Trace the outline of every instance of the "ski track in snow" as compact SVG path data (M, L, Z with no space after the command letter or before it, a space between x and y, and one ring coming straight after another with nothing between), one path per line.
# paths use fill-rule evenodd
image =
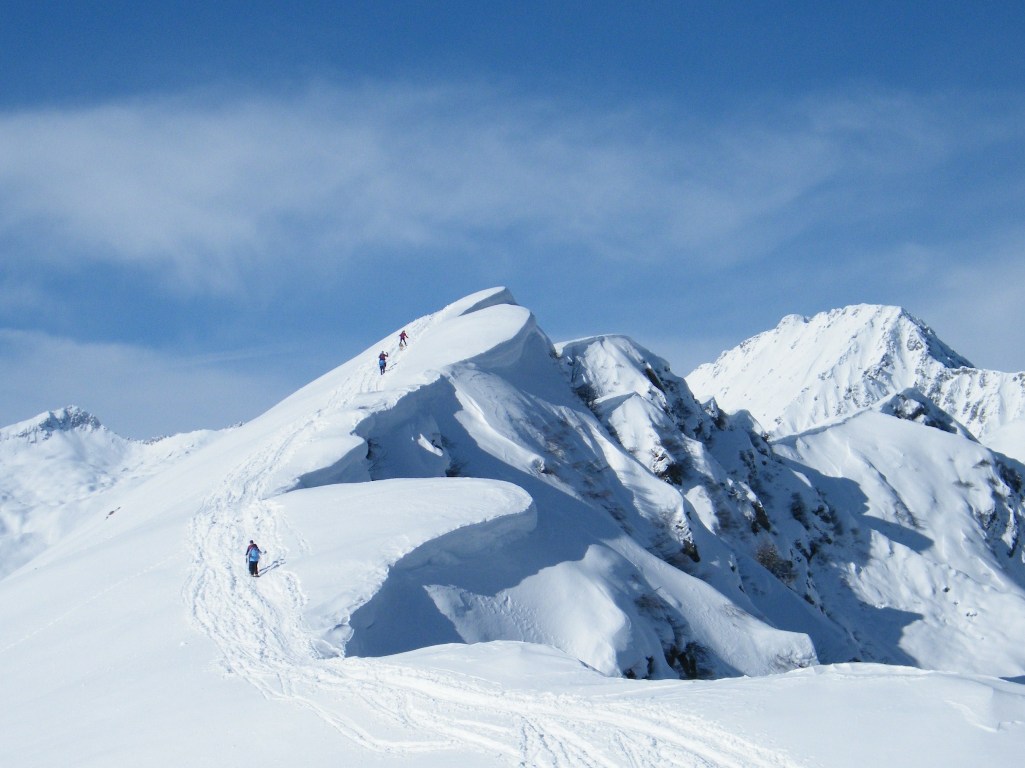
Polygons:
M687 712L636 699L621 701L579 695L519 692L472 677L399 664L383 659L321 658L303 621L304 596L297 576L284 567L283 518L264 497L268 475L315 433L320 411L300 424L290 424L230 473L200 507L189 526L189 544L195 556L182 595L195 622L218 646L226 674L240 675L267 696L308 709L362 749L404 757L444 750L473 749L511 766L551 768L614 768L657 765L672 768L781 768L799 765L790 756L762 747L729 732L717 724ZM362 374L334 392L325 411L341 406L354 395L382 388L375 359ZM274 575L257 581L248 574L242 551L250 536L266 549ZM412 342L427 329L410 326Z

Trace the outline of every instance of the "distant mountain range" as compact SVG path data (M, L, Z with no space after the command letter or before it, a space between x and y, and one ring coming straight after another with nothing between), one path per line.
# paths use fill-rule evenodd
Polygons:
M854 306L807 318L792 316L681 379L659 356L622 336L601 336L554 344L506 290L478 293L407 325L411 346L401 350L385 339L245 426L142 443L120 439L83 410L67 408L0 430L0 600L42 588L46 569L133 562L140 537L173 530L169 559L186 542L181 570L187 613L229 658L234 652L233 621L306 628L277 638L285 661L311 641L322 655L373 657L451 643L514 640L553 646L607 675L646 678L762 675L823 662L870 661L1002 676L1025 675L1025 476L1023 435L1025 375L979 370L898 307ZM236 548L256 535L290 579L287 594L255 604L235 575ZM382 347L392 352L390 370L379 375L375 358Z

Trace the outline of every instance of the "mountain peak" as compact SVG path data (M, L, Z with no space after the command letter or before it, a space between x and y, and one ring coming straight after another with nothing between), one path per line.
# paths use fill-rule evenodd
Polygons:
M55 433L69 432L74 430L93 431L105 428L95 416L75 405L69 405L62 408L45 412L33 418L10 426L0 430L0 435L7 438L15 438L34 437L45 440L51 437Z
M276 702L267 744L288 743L279 763L377 762L382 744L394 760L477 765L492 755L520 762L786 764L802 747L774 754L734 738L746 725L708 723L702 701L679 715L651 697L724 701L770 700L775 680L855 680L862 703L867 681L951 680L896 708L908 712L929 700L965 719L958 737L1025 720L1025 697L1003 682L965 692L965 680L1025 674L1025 469L959 430L972 427L930 389L898 387L901 367L922 361L925 383L968 378L972 372L931 363L928 335L900 309L863 306L809 318L793 316L733 356L757 393L792 383L806 407L847 407L879 392L874 408L771 442L748 414L705 409L664 360L624 336L594 336L555 345L505 290L492 288L405 323L410 343L400 346L394 332L246 424L208 439L185 436L154 444L122 440L79 407L60 408L0 433L0 675L5 681L0 717L27 724L28 737L13 746L12 764L62 764L83 751L115 764L139 764L161 740L145 713L166 711L211 760L237 753L231 734L243 730L268 689ZM886 733L875 751L849 764L909 764L935 748L935 716L914 745ZM130 740L94 734L93 721L125 716L124 701L138 702ZM968 740L954 756L957 763L1011 764ZM785 720L804 733L805 691L795 689ZM256 581L245 576L245 541L263 550ZM662 680L654 687L603 683L599 675ZM722 682L675 687L673 678L732 677ZM313 712L327 737L303 741ZM980 728L976 699L998 699ZM58 718L80 728L49 739ZM874 701L897 689L872 684ZM695 720L695 739L675 725ZM830 686L828 700L843 700L846 691ZM376 358L382 348L391 358L382 372ZM995 418L988 402L978 418Z
M856 330L860 327L860 333L871 334L874 328L885 329L894 335L899 335L904 342L904 347L909 354L921 353L946 368L975 368L971 362L944 343L930 326L902 307L890 305L859 304L829 311L825 314L828 322L839 323L848 323ZM812 321L821 316L817 315Z
M822 312L810 317L794 314L783 317L775 329L758 335L742 343L741 347L754 345L757 341L785 335L813 333L817 342L833 341L838 349L853 342L870 343L882 354L892 354L901 351L891 343L897 340L908 356L926 355L945 368L974 368L973 364L942 341L931 327L902 307L893 305L855 304ZM719 359L727 358L731 353L727 350Z
M931 382L954 371L974 369L970 362L939 339L932 329L902 307L889 305L857 304L816 314L809 318L798 315L786 315L774 329L757 335L726 351L714 363L701 366L686 378L691 388L700 399L715 397L720 406L732 411L748 409L758 420L778 433L798 431L821 421L852 413L910 387L929 392Z
M449 305L441 312L453 315L467 315L496 305L507 304L516 306L517 303L512 294L506 287L498 286L490 289L486 289L467 296Z

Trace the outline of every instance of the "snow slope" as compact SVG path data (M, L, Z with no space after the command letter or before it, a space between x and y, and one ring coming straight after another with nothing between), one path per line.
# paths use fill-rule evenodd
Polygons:
M794 314L783 319L775 329L758 335L723 353L714 363L702 365L685 378L701 400L712 398L727 411L747 410L775 435L791 434L837 417L848 415L910 388L921 392L983 442L1010 426L1025 420L1025 373L1004 373L977 369L942 342L929 327L896 306L856 305L805 318ZM1011 455L1025 461L1025 445L1017 443Z
M835 662L855 659L1012 676L1021 675L1020 621L1024 618L1021 528L1025 519L1025 467L984 447L926 397L906 390L872 409L769 444L759 434L759 426L744 415L702 411L684 381L674 376L665 361L622 337L595 337L560 346L574 382L609 429L636 458L681 493L686 507L672 525L689 543L698 561L672 560L775 627L806 633L813 640L819 661ZM729 572L706 566L729 561Z
M351 492L337 484L375 481L365 494L382 494L390 478L471 476L512 483L528 492L537 510L535 525L521 537L496 536L471 562L434 568L413 586L394 577L383 585L361 586L364 600L373 592L374 601L341 606L330 636L338 650L378 655L417 647L412 634L384 623L379 615L418 612L420 632L432 642L506 640L541 642L566 650L603 673L676 678L685 648L701 649L703 669L716 674L762 674L808 664L816 658L808 637L770 627L700 580L669 566L645 547L652 536L648 519L682 503L678 493L651 475L615 444L568 387L551 345L528 311L511 303L505 291L471 297L408 327L415 344L399 354L383 378L361 361L350 363L296 394L264 418L272 419L302 404L304 416L316 400L315 419L284 431L286 448L271 448L266 465L253 465L255 495L279 494L288 510L290 491L333 485L332 494ZM609 508L624 514L637 531L637 538L626 536ZM201 547L210 533L204 529L195 536Z
M1023 585L1021 531L1025 514L1023 499L1025 468L1014 458L1024 456L1025 375L977 370L943 343L925 325L897 308L861 305L805 318L789 316L774 330L755 337L688 376L687 383L722 407L747 410L774 429L773 454L784 457L822 494L823 506L796 508L804 520L814 508L836 528L815 542L814 555L804 542L797 547L814 580L814 599L856 642L859 658L1014 676L1020 674Z
M857 635L870 658L931 668L1017 676L1025 663L1025 649L1019 641L1025 631L1025 556L1022 538L1025 509L1020 478L1004 457L965 437L869 410L835 424L778 440L774 450L796 461L821 489L840 531L828 548L828 557L816 571L818 588L835 619Z
M0 709L5 759L16 765L249 765L256 759L291 765L588 766L1010 765L1024 747L1025 688L988 677L872 665L815 666L820 646L836 657L861 645L843 632L864 618L839 623L804 598L820 576L802 565L791 579L758 553L766 541L778 547L818 542L825 524L794 519L794 499L813 506L835 491L813 487L801 445L780 458L744 418L705 412L662 362L624 339L585 340L556 348L506 290L478 293L406 326L412 346L400 352L390 336L242 427L183 441L160 462L148 448L122 445L86 416L69 419L68 446L96 439L105 447L83 451L84 476L64 471L53 485L45 468L70 466L67 450L50 457L13 427L10 460L23 461L22 520L51 515L61 497L89 499L41 548L5 531L0 541L23 560L0 581ZM1005 528L1019 513L996 508L986 536L964 539L993 558L958 577L981 582L972 596L1001 592L1019 583L996 567ZM984 495L982 468L971 463L949 502ZM247 576L242 552L251 537L266 551L259 580ZM925 632L906 652L935 651L939 641ZM392 354L388 373L377 373L376 356L382 348ZM1003 645L1001 662L1021 673L1017 658ZM910 429L939 430L879 414ZM720 680L681 681L691 674L729 677ZM942 576L957 577L968 553Z
M116 514L120 507L119 494L124 488L160 471L210 440L215 432L197 432L146 442L126 440L108 430L92 415L74 406L69 406L5 428L0 429L0 579L30 560L75 527L81 520Z

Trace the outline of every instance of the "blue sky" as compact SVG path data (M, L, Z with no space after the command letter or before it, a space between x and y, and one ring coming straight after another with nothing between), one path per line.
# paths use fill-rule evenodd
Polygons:
M507 285L555 341L606 332L628 333L685 372L792 313L806 314L858 302L902 304L979 367L1025 371L1025 7L1007 2L730 3L336 2L180 2L5 2L0 38L0 425L70 403L80 404L125 436L144 437L246 420L416 317L481 288Z

